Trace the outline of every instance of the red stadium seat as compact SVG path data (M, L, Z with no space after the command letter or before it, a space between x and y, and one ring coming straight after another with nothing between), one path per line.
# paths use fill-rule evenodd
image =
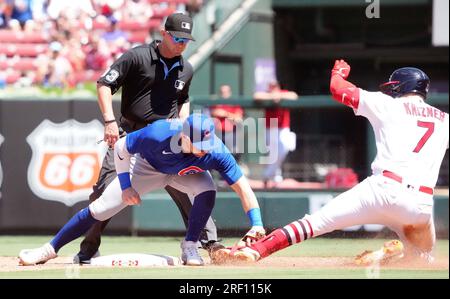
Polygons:
M9 84L13 84L18 81L21 76L20 72L15 72L13 73L12 73L8 75L7 75L6 79L6 83Z
M160 27L161 23L161 19L157 19L151 18L148 22L144 22L130 21L123 21L119 22L119 27L121 30L128 31L139 31L156 29Z
M168 9L159 10L155 10L153 16L153 18L156 18L163 19L176 11L172 10L174 9L166 8Z
M8 69L10 66L8 62L9 61L3 60L1 61L0 62L0 71Z
M13 64L12 68L13 66L14 70L21 71L34 71L38 69L38 66L36 60L32 58L23 58L14 63Z
M33 57L39 56L38 55L46 52L48 48L48 44L6 44L0 43L0 54L3 54L10 57L16 55L20 56Z
M0 41L3 43L45 43L49 40L46 37L43 33L33 33L29 34L20 32L16 32L11 30L0 30Z
M190 0L148 0L149 3L156 4L161 3L178 4L188 4Z
M16 45L16 49L15 54L16 54L20 56L35 57L46 52L48 49L48 44L19 44L21 45Z
M121 30L128 31L133 31L149 29L147 23L143 23L135 21L123 21L119 22L119 27Z
M132 43L144 43L149 35L149 33L146 29L145 31L133 31L129 33L128 41Z
M75 81L78 85L78 83L91 82L96 82L100 77L104 71L99 71L87 70L83 72L78 72L74 74L75 78Z
M109 26L110 24L107 22L100 22L96 20L94 20L93 23L93 29L96 30L106 30Z

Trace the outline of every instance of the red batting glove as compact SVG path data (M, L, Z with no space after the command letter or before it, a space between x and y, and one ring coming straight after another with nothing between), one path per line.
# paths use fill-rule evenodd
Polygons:
M343 60L337 60L336 59L335 64L332 70L332 76L337 75L338 75L344 79L347 79L350 73L351 68L349 64Z

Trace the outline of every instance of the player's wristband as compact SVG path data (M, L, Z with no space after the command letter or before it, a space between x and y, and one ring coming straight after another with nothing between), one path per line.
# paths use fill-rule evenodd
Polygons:
M250 220L251 226L263 226L263 225L260 208L253 208L247 212L247 215Z
M114 119L110 120L105 121L107 120L105 120L104 123L107 124L112 123L117 121Z
M131 187L130 173L128 172L124 172L126 173L122 173L118 174L118 176L120 184L122 191Z

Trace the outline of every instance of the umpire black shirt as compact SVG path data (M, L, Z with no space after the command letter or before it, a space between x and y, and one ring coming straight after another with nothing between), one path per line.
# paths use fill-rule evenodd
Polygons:
M124 117L132 121L150 123L159 119L174 118L178 117L178 106L189 101L189 89L193 75L193 69L189 62L185 61L182 56L177 57L173 59L165 59L161 56L157 47L160 41L155 41L150 44L135 47L124 53L97 82L110 87L113 95L122 86L121 108L121 112Z

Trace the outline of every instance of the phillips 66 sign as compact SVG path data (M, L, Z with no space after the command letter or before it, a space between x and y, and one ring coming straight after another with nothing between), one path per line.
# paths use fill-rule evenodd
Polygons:
M45 119L26 139L32 149L32 158L28 168L28 183L33 193L44 200L59 201L68 206L72 206L79 201L87 200L92 188L96 181L101 167L101 162L106 151L105 145L98 145L97 141L103 139L103 126L97 119L87 123L81 123L74 120L70 120L57 124Z

